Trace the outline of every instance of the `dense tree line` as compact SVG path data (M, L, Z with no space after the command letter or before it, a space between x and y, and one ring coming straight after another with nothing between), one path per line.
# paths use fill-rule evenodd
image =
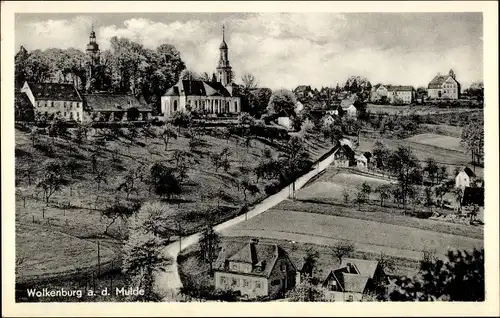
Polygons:
M125 38L119 38L115 36L110 39L111 48L100 52L100 65L94 69L94 76L89 86L89 91L102 90L120 93L133 93L137 95L142 95L149 104L158 106L162 94L170 87L176 83L185 67L178 50L172 44L161 44L155 49L149 49L140 44ZM19 51L15 58L15 79L17 87L21 86L24 81L45 82L75 83L79 89L84 89L88 86L86 82L92 79L87 78L87 66L90 61L88 56L78 49L70 48L65 50L60 49L34 50L30 52L23 50Z

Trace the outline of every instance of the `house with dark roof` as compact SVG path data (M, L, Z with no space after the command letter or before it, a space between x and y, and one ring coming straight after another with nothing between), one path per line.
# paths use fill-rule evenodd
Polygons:
M35 108L28 97L29 96L25 93L15 90L14 101L15 121L33 121L35 117Z
M288 290L293 289L296 283L296 268L285 250L276 244L259 243L257 239L253 239L248 243L241 243L235 242L227 243L221 250L214 266L214 276L216 288L225 289L230 289L241 292L241 295L250 298L255 298L261 296L275 296L284 294Z
M331 270L327 277L323 283L323 287L327 289L327 297L335 301L361 301L368 296L374 296L378 288L388 284L388 279L378 261L348 258L343 258L340 265L337 269Z
M73 84L49 83L45 83L25 82L20 91L26 95L34 107L35 113L35 119L45 116L47 118L58 116L67 120L83 121L84 111L83 100L79 92Z
M152 114L152 108L147 104L142 95L138 97L133 95L105 93L95 93L91 94L81 94L84 101L84 107L93 121L116 121L143 120L145 121L151 118Z
M459 99L460 95L460 83L457 81L456 76L453 70L450 70L448 75L442 75L438 73L431 81L428 85L428 97L431 99L450 99L454 100Z
M349 167L356 166L357 162L355 157L355 153L353 149L352 143L347 139L341 139L333 149L333 153L334 159L332 165L336 167Z
M219 47L220 57L216 71L217 75L214 81L206 81L187 79L182 79L176 84L168 89L161 99L161 111L165 119L169 118L176 112L189 112L194 111L198 113L217 115L218 114L236 113L241 113L241 99L237 93L237 87L232 81L232 72L228 57L228 46L225 41L223 28L223 40Z
M298 85L293 91L297 98L301 99L302 98L309 97L313 97L313 91L310 85Z
M470 187L473 182L475 177L476 177L475 173L468 167L465 167L456 175L455 180L455 188L459 188L463 190L467 187Z
M476 205L479 207L484 207L484 188L480 187L466 187L463 194L462 201L462 206L472 206Z

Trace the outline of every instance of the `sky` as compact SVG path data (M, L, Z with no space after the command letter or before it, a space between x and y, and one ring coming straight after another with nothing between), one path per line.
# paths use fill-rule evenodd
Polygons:
M364 76L373 84L379 83L401 85L426 86L437 73L446 74L452 68L463 88L483 79L483 13L466 12L462 13L125 13L25 13L15 15L15 35L16 51L22 45L28 50L54 48L77 48L84 51L93 24L101 50L109 49L109 39L114 36L126 37L153 49L164 43L173 44L179 51L188 68L197 72L214 72L218 61L218 50L222 37L222 24L226 30L226 39L229 49L229 58L237 83L244 73L253 73L261 87L278 88L293 88L299 85L309 85L316 87L342 85L349 76Z

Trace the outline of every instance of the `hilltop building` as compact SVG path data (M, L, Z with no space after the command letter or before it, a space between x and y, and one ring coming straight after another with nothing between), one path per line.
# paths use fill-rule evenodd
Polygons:
M456 80L456 75L453 70L450 70L448 75L441 75L438 73L431 81L428 86L428 97L431 99L450 99L454 100L459 99L460 95L460 83Z
M216 68L216 76L215 81L187 80L181 80L171 88L169 88L161 99L161 112L165 118L171 117L174 113L179 111L183 112L194 111L205 114L241 113L241 99L237 94L237 86L233 83L232 72L228 55L228 46L225 40L225 32L223 26L222 38L222 42L219 47L220 55L218 64Z

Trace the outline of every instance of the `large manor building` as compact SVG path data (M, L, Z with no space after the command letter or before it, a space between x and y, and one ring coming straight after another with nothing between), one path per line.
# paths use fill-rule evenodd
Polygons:
M193 111L203 114L241 113L241 99L237 94L237 86L233 83L232 72L228 56L228 46L225 40L224 28L223 27L222 42L219 47L220 55L219 62L216 71L215 81L190 80L182 79L176 84L167 90L161 100L161 112L165 118L171 117L176 112L184 112Z
M450 70L448 75L443 75L437 74L431 81L428 86L428 97L431 99L450 99L454 100L459 99L460 95L460 83L457 81L456 76L453 70Z

